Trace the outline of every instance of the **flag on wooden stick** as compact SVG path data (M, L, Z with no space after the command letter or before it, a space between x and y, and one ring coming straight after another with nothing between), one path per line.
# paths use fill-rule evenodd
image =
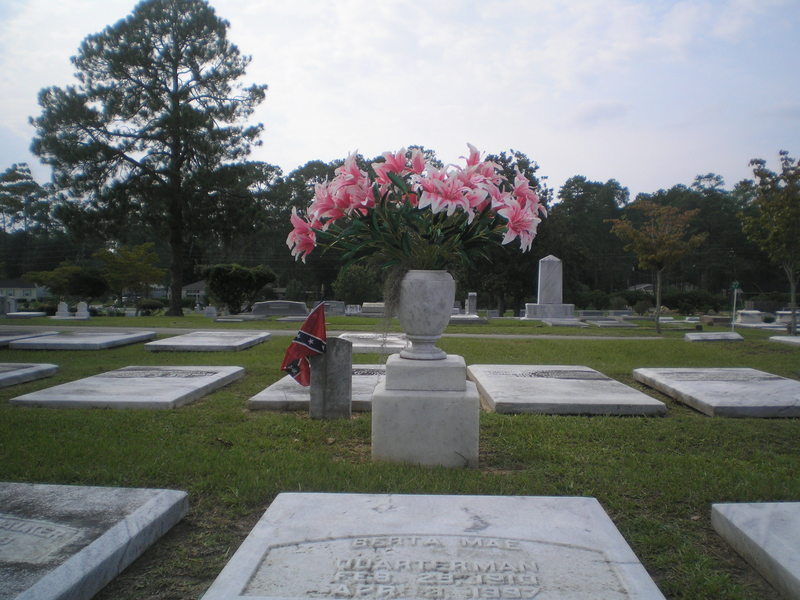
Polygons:
M310 313L286 351L281 368L286 371L301 385L308 387L311 381L309 357L326 352L327 336L325 322L324 304L320 303Z

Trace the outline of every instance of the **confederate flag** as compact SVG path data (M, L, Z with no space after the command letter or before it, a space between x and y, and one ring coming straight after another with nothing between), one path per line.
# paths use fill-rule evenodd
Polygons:
M325 352L327 337L325 323L324 303L320 303L308 316L296 336L287 349L280 370L285 370L301 385L308 387L311 381L309 356L317 355Z

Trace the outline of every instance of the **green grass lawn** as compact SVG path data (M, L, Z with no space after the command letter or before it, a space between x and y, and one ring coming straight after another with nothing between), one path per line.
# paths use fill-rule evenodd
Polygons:
M551 335L526 339L446 337L439 345L448 352L463 355L468 363L573 364L589 366L668 403L668 417L646 418L481 415L480 468L460 470L373 463L370 459L370 416L361 414L348 421L311 421L305 413L248 412L246 400L283 375L278 368L289 338L279 337L239 353L149 353L140 345L102 351L0 351L0 362L52 362L61 366L57 376L0 390L0 481L169 488L189 491L191 507L189 515L97 596L100 600L183 599L200 597L276 495L283 491L594 496L599 500L667 598L698 599L774 599L774 591L717 536L710 524L710 505L715 502L750 501L800 501L800 419L723 419L706 417L632 381L631 369L648 366L747 366L800 380L800 349L770 342L766 332L744 330L745 342L686 343L681 332L666 329L664 337L652 339L562 339L562 335L655 335L649 331L547 328L510 321L506 324L462 327L465 333ZM246 368L247 377L190 405L172 411L11 408L7 398L126 365L147 365L238 365ZM94 318L89 325L117 322L124 326L210 329L219 325L202 318ZM330 318L329 329L379 330L381 325L370 319ZM247 329L277 329L274 320L241 324ZM354 355L356 363L378 362L376 355ZM296 331L297 323L279 326ZM5 322L23 328L27 322ZM44 320L56 330L60 323Z

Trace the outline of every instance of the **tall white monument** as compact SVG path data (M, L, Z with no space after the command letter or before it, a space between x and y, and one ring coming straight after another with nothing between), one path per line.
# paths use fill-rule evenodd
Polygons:
M574 304L564 304L562 297L562 263L557 257L550 255L539 261L539 265L537 303L526 303L525 308L525 319L568 319L573 318Z

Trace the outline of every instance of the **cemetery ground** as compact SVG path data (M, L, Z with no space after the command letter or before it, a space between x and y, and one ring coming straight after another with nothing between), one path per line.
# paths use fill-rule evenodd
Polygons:
M198 318L143 317L139 318L94 318L80 327L107 326L206 330L217 328L286 331L262 344L240 352L147 352L141 344L99 351L31 351L0 349L1 362L47 362L61 366L53 377L0 389L0 481L178 489L189 491L190 513L99 594L97 599L196 599L204 592L276 495L282 492L319 492L566 496L596 497L668 599L773 599L776 592L717 535L709 522L712 502L800 501L800 419L709 418L633 380L632 370L641 367L749 367L800 380L800 349L767 340L776 333L744 329L742 342L686 343L681 330L667 328L660 338L644 321L637 329L616 331L544 327L531 322L503 321L449 328L439 345L447 352L464 356L468 364L489 363L586 365L660 400L669 407L666 417L600 417L481 414L480 461L478 469L452 469L373 463L370 457L370 415L357 413L348 421L315 421L304 414L247 410L246 400L283 376L278 367L297 323L266 321L221 324ZM246 368L246 377L197 401L173 410L56 409L12 407L9 398L129 365L234 365ZM381 320L329 317L328 331L381 331ZM66 330L57 321L37 320L3 323L21 329L34 325ZM382 362L378 355L355 354L353 364ZM621 339L586 339L591 335Z

